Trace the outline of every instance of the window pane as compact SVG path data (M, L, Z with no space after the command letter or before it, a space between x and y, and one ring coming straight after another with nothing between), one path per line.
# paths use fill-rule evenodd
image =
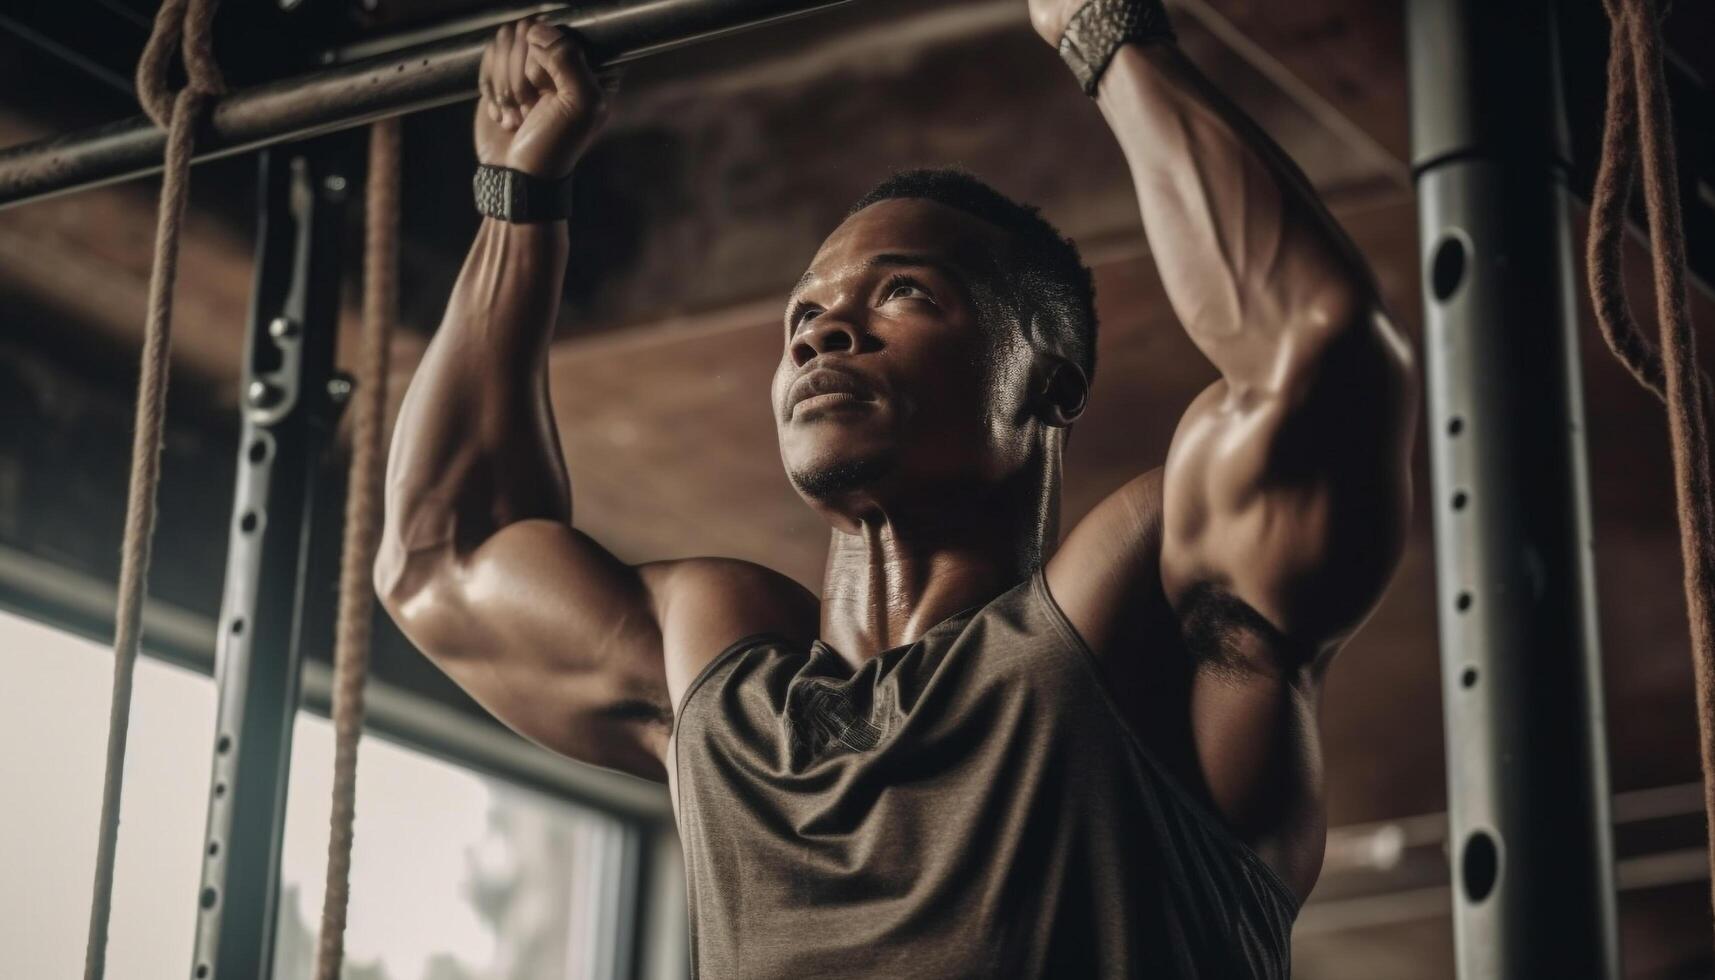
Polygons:
M360 746L356 822L346 948L348 980L462 980L523 978L593 980L611 975L598 961L611 949L613 889L621 875L616 858L625 848L625 831L616 821L371 736ZM277 980L310 978L323 898L333 749L330 722L300 713L294 735L276 971Z
M0 805L0 977L73 977L82 975L102 788L112 661L106 647L0 611L0 767L6 797ZM188 972L194 935L215 706L213 683L209 678L143 657L136 667L109 942L109 964L126 964L126 977L178 977Z
M619 892L630 874L631 832L612 819L371 736L362 744L345 976L351 980L472 980L492 978L607 980L623 968L614 936L627 927ZM0 786L0 977L75 977L82 972L102 784L112 661L107 647L0 611ZM123 965L125 977L183 976L188 972L194 938L216 700L212 679L144 657L136 669L108 962ZM295 730L283 865L276 975L280 980L309 978L323 895L332 757L331 724L300 713Z

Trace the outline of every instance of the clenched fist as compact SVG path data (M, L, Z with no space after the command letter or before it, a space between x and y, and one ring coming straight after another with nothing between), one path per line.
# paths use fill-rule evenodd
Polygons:
M1057 48L1068 24L1072 17L1083 5L1086 0L1028 0L1027 5L1033 28L1051 46Z
M608 111L608 94L590 68L579 45L570 31L531 19L502 26L483 52L479 78L480 97L475 120L475 148L480 163L511 168L541 178L555 180L566 177L605 121Z

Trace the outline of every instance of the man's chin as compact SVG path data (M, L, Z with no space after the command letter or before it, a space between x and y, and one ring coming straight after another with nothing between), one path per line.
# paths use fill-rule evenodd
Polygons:
M876 455L856 458L827 461L788 471L788 477L800 494L811 500L832 500L844 497L873 485L887 475L893 469L893 458L889 455Z

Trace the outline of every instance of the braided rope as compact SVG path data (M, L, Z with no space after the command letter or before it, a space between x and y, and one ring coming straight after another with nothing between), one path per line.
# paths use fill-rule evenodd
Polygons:
M138 70L137 85L146 112L168 131L142 349L115 621L114 666L103 790L85 965L85 980L99 980L104 976L135 661L139 650L155 519L167 389L170 370L172 304L195 127L211 98L225 88L211 54L210 39L217 0L167 0L159 11ZM172 51L182 40L190 84L173 96L167 92L166 75Z
M1666 402L1693 661L1707 828L1715 829L1715 496L1711 473L1710 432L1715 403L1709 378L1699 367L1685 280L1685 259L1672 126L1662 68L1660 13L1650 0L1603 0L1612 25L1606 121L1601 162L1593 197L1587 256L1588 278L1598 322L1610 348L1641 383ZM1660 345L1654 348L1631 316L1620 266L1626 208L1639 162L1649 229ZM1709 835L1710 868L1715 872L1715 834Z
M397 262L399 211L400 121L393 117L371 127L366 199L367 209L364 265L363 336L355 398L343 543L334 671L332 714L335 731L334 776L325 892L315 971L316 980L338 980L343 959L354 829L357 753L364 713L364 682L368 670L374 595L371 576L380 534L389 338L397 306Z

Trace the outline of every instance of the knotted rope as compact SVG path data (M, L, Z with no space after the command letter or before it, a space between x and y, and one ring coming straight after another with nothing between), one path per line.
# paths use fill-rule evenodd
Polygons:
M99 980L104 974L123 777L135 661L138 652L154 526L170 356L172 302L194 130L209 99L224 91L224 82L211 53L212 26L217 0L164 0L137 69L137 87L145 112L168 132L143 341L115 623L114 670L95 875L86 950L85 980ZM167 91L167 73L174 49L181 49L189 83L174 96Z
M366 223L362 342L355 398L342 554L332 707L335 736L334 778L324 902L315 973L316 980L338 980L343 959L343 944L349 900L349 878L353 833L358 743L364 714L364 685L369 659L374 594L371 575L380 534L389 340L397 305L397 262L399 211L400 121L394 117L377 123L371 128L366 198Z
M1601 160L1593 194L1587 252L1589 283L1597 319L1607 344L1641 384L1666 402L1694 672L1707 827L1715 831L1715 499L1711 482L1710 431L1715 414L1709 377L1699 368L1685 282L1685 255L1671 117L1664 80L1658 12L1651 0L1603 0L1611 25L1606 116ZM1653 345L1632 317L1621 271L1623 237L1631 189L1640 163L1650 241L1660 345ZM1711 886L1715 889L1715 834L1710 835Z

